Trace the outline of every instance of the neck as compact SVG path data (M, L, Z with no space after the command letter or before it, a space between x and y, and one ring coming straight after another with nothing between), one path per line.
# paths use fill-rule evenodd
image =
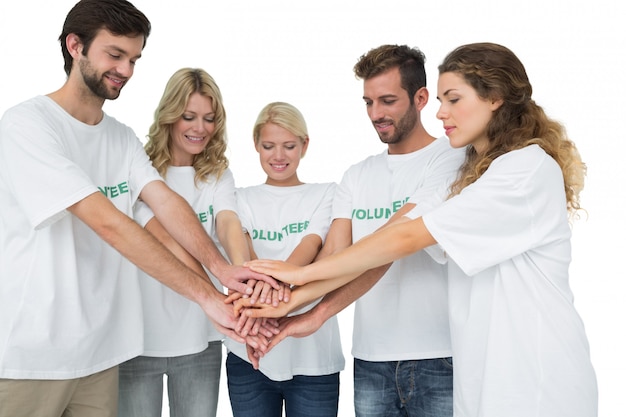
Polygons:
M406 154L411 153L426 147L436 140L436 138L427 133L422 125L418 124L410 134L397 143L388 143L388 154L392 155L395 154Z
M77 87L70 78L60 89L47 95L53 100L69 114L76 119L88 125L96 125L102 120L103 116L102 108L105 100L96 96L85 86L82 88Z
M287 187L296 186L304 184L304 183L300 181L296 175L285 181L275 180L268 177L267 178L265 183L268 185L279 187Z

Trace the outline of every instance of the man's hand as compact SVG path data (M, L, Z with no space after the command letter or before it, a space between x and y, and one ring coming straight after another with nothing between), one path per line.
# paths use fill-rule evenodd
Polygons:
M210 297L203 303L199 303L205 313L215 326L218 331L228 337L240 343L245 343L245 339L235 331L239 319L235 315L232 307L224 302L226 296L216 291L211 291Z
M304 313L297 315L279 319L278 334L272 337L269 341L266 353L276 346L280 342L289 336L299 338L306 337L316 332L323 325L324 321L319 318L315 313L315 308Z
M283 340L289 336L299 338L308 336L314 333L323 325L324 321L317 316L313 310L294 316L281 318L278 322L278 332L271 337L266 337L263 341L258 343L258 348L247 344L247 351L248 357L252 364L254 369L258 369L260 359Z

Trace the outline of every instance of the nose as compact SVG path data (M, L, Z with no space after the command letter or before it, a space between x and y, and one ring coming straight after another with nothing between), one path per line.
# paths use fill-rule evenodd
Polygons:
M439 107L439 109L436 114L436 118L440 120L443 120L447 118L448 117L448 113L443 103L441 103Z
M131 62L131 60L122 60L124 61L120 62L116 69L119 74L127 78L128 79L133 75L134 69L134 63Z
M204 119L200 117L196 117L194 122L192 126L193 130L197 132L203 132L205 129L205 123Z
M283 160L285 156L285 151L283 147L281 146L276 146L274 149L274 156L273 154L274 159L279 160Z
M383 119L385 115L383 109L383 107L379 105L375 102L372 102L368 107L368 117L369 115L371 121L380 120L378 119Z

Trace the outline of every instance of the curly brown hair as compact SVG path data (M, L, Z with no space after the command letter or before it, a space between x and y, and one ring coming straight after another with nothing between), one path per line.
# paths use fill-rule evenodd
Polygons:
M479 154L471 145L467 149L466 159L460 170L458 178L451 186L451 195L457 194L464 188L476 181L488 168L495 159L508 152L526 147L532 144L537 144L559 164L563 174L568 211L575 214L580 208L579 195L584 186L586 168L574 143L567 136L564 125L548 117L544 111L532 98L532 88L523 64L512 51L501 45L490 43L475 43L458 47L446 56L439 68L439 74L450 72L460 75L477 93L483 99L502 100L503 104L495 111L487 127L488 147L485 152Z

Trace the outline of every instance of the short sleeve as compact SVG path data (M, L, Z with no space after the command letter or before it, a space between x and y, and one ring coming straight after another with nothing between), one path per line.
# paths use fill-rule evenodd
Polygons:
M235 193L235 184L234 177L230 169L226 169L216 183L214 203L215 207L215 214L219 213L220 211L229 210L236 212L238 211Z
M312 214L309 224L306 231L306 234L316 234L324 241L330 227L332 207L336 189L337 188L335 183L329 183L327 184L320 184L319 187L322 187L322 195L320 196L319 203L317 207Z
M545 244L555 235L551 232L560 225L567 214L561 170L553 159L535 145L522 150L509 152L495 160L484 174L475 182L437 208L423 215L425 226L437 241L466 274L472 275L538 246Z
M58 138L58 134L39 111L35 111L30 107L22 105L19 110L12 109L7 112L0 123L0 159L2 167L0 175L33 227L37 229L45 227L67 214L67 208L91 194L99 190L83 170L69 158L62 143Z
M352 219L353 191L355 186L353 178L354 167L353 167L345 172L340 183L336 187L332 204L331 221L338 218L347 219Z

